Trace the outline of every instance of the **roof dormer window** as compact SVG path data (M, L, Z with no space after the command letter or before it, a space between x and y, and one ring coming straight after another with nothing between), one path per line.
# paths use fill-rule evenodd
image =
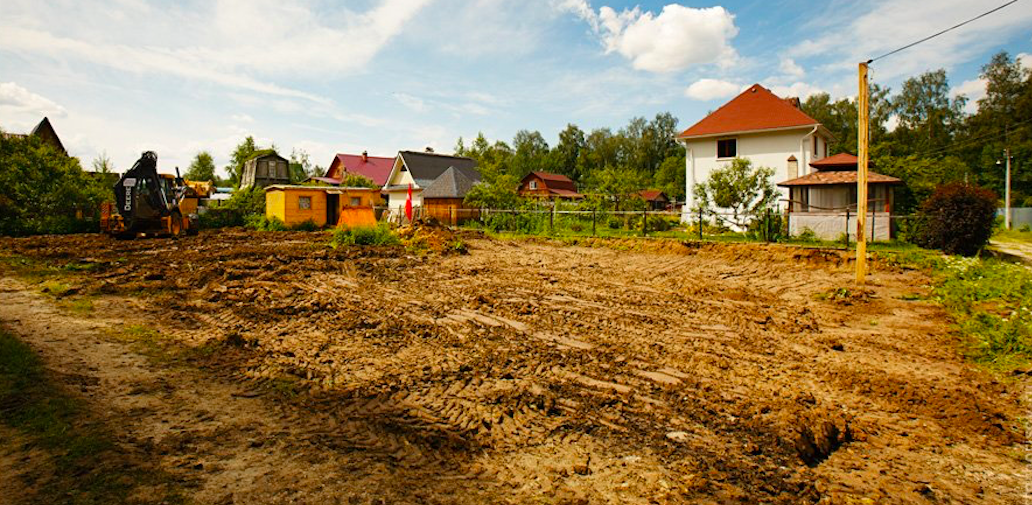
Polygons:
M737 156L737 139L722 139L717 141L717 158L733 158Z

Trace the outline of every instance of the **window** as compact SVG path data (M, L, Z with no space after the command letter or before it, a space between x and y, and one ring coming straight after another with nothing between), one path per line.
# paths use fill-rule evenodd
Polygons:
M816 135L813 138L813 145L812 154L814 158L818 157L818 149L819 139Z
M310 196L298 196L298 209L311 209L312 200Z
M828 155L828 143L825 139L825 141L823 145L823 156L821 157L827 157Z
M533 180L529 182L529 189L532 190L537 190L538 188L538 182L537 180Z
M361 205L361 198L359 197L351 197L350 200L350 204L352 207L356 207Z
M736 157L737 153L736 139L717 140L717 158L732 158Z
M257 162L255 163L256 169L256 177L265 177L267 172L266 169L266 163L261 163Z

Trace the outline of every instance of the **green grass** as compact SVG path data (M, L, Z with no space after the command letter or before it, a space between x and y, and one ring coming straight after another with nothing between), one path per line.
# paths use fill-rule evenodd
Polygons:
M992 238L996 240L1002 241L1032 243L1032 231L1023 231L1019 229L1015 229L1011 230L1001 230L995 233Z
M140 502L129 498L137 485L155 486L170 481L167 474L132 466L119 450L104 425L91 418L82 401L70 395L50 380L39 357L26 344L0 328L0 423L17 431L28 447L44 449L52 464L40 465L53 475L51 479L46 476L35 487L37 494L33 498L36 503L95 504ZM180 503L184 500L174 491L162 492L156 490L146 495L146 503Z
M1005 373L1026 367L1032 360L1032 270L1020 265L994 259L968 258L944 255L936 252L916 249L883 254L888 262L923 269L930 273L934 282L932 298L943 306L956 322L964 352L973 361L991 370Z

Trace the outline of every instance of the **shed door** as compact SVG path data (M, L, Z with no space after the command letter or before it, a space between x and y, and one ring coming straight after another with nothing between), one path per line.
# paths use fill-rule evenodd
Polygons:
M326 203L326 223L330 226L336 226L339 215L339 201L340 195L336 194L327 194Z

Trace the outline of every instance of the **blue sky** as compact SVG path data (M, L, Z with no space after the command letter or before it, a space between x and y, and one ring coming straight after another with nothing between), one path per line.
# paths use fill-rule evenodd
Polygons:
M1005 2L872 0L847 1L633 2L606 0L360 0L356 1L216 0L156 1L142 0L74 1L4 0L0 26L0 128L24 132L48 114L72 154L88 163L105 151L123 171L146 149L157 151L162 171L186 166L197 150L210 150L221 168L235 144L248 134L288 155L294 147L306 150L315 163L326 167L336 151L392 156L399 150L430 147L449 153L457 138L484 132L489 138L509 140L518 129L540 130L551 144L565 125L620 128L631 117L670 111L687 127L755 81L783 96L803 96L823 90L837 97L856 95L856 63L957 23ZM944 66L956 91L977 99L985 88L977 79L979 68L995 51L1006 50L1032 66L1032 0L1022 0L1000 12L874 65L873 80L896 89L904 78Z

